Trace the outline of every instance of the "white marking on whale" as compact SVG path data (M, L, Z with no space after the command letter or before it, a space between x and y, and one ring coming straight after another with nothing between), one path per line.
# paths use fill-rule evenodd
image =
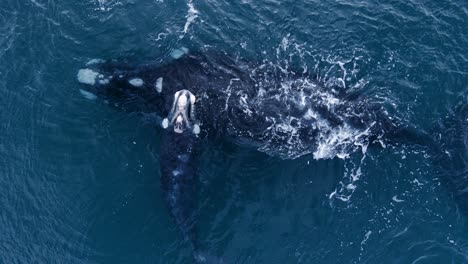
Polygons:
M89 69L81 69L78 71L77 78L80 83L91 85L94 85L96 80L96 78L99 74L99 73Z
M183 47L179 49L177 49L172 51L171 54L170 54L173 59L178 59L189 52L188 48L184 47Z
M156 82L155 87L157 92L160 93L162 92L163 78L164 77L159 77Z
M200 128L198 124L195 124L193 129L193 133L197 135L200 133Z
M164 118L164 120L162 122L162 126L165 130L168 126L169 124L169 122L168 118Z
M143 86L144 83L142 79L138 78L132 78L134 79L130 79L129 82L132 85L136 87L140 87Z

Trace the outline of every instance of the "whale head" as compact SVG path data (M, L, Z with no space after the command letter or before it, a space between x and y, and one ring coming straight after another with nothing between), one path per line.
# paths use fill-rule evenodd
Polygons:
M178 133L182 133L186 131L191 131L196 134L200 133L200 128L195 118L195 105L196 97L189 91L184 89L179 91L174 94L174 99L171 110L167 118L163 119L162 126L163 128L167 128L172 124L174 132Z

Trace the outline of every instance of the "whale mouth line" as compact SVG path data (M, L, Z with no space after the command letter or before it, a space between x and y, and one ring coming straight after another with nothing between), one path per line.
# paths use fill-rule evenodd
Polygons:
M189 90L183 89L184 90L177 91L174 95L174 100L168 117L164 118L162 122L162 127L165 129L172 125L174 132L180 134L189 129L195 134L197 134L201 131L198 123L195 117L195 104L196 98Z

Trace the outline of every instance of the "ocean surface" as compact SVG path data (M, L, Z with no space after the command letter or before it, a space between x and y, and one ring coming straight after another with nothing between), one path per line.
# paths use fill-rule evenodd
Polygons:
M110 107L81 92L76 72L92 59L129 58L134 61L167 58L182 48L195 51L217 50L237 57L279 66L298 65L317 74L324 83L361 93L386 107L390 113L421 130L439 136L441 143L459 137L466 143L468 136L446 132L438 123L458 122L447 118L461 105L467 105L468 71L468 2L464 0L443 1L421 0L360 1L356 0L241 0L237 1L215 0L1 0L0 8L0 263L191 263L191 248L183 239L164 205L159 184L159 159L160 133L158 125ZM362 148L335 156L312 154L284 160L252 149L225 143L207 150L200 156L199 236L203 249L229 263L468 263L468 215L462 193L468 190L450 188L445 176L459 177L462 186L468 186L466 147L447 144L447 152L462 158L453 171L440 172L440 166L423 145L398 143L392 145Z

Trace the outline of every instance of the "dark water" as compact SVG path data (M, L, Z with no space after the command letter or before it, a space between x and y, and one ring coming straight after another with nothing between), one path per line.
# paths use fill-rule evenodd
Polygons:
M191 257L190 249L180 236L162 201L159 186L159 133L155 125L83 97L80 93L75 73L89 60L95 58L131 58L138 60L169 57L171 52L182 47L200 51L211 49L224 51L239 57L281 65L298 64L317 72L326 82L357 90L388 107L389 111L424 130L430 130L460 103L465 103L468 80L468 4L465 0L447 1L252 1L86 0L82 1L2 0L0 4L0 156L0 263L188 263ZM205 249L231 263L468 263L468 220L451 192L422 146L400 145L350 153L347 158L315 159L311 154L292 160L283 160L233 145L220 145L205 152L201 158L200 229L200 240Z

